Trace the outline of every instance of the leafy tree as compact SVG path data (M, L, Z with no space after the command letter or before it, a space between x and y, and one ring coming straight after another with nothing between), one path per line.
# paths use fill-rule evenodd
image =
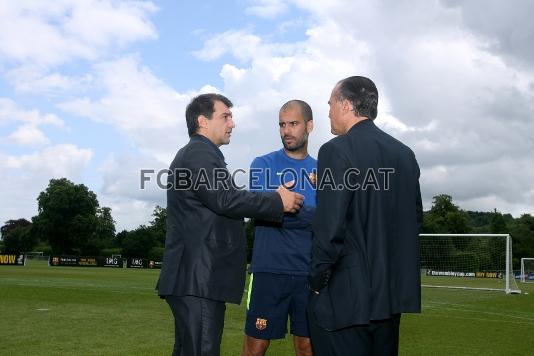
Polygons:
M434 196L432 208L424 214L422 233L439 233L443 234L448 233L470 233L469 216L466 212L459 209L452 201L452 197L445 194ZM459 262L466 258L466 254L470 249L465 244L465 238L459 237L439 237L443 245L440 251L442 258L457 262L455 267L460 271L463 267ZM426 249L422 249L421 261L423 265L429 261L435 261L430 250ZM424 267L434 268L434 266L429 265Z
M122 244L125 238L128 234L129 232L126 230L122 230L121 232L117 233L114 240L113 239L114 243L112 245L116 247L122 247Z
M155 257L149 255L152 249L158 246L158 242L157 235L153 228L142 225L136 229L132 231L127 232L123 237L122 242L122 251L123 257L127 257L132 258L136 257L141 258Z
M502 231L502 224L500 227L496 226L492 227L491 225L492 219L496 219L495 215L496 211L492 212L466 211L470 218L469 225L471 229L471 233L488 233L492 231ZM505 224L509 230L510 225L514 220L513 215L509 214L501 214ZM510 231L504 231L503 233L507 233Z
M467 211L470 219L469 224L473 230L473 233L478 233L479 230L480 233L489 232L488 227L490 224L491 219L493 215L489 212Z
M162 246L158 246L151 248L147 256L147 258L154 260L161 261L162 261L164 252L164 247Z
M100 208L96 195L83 184L75 184L65 178L50 180L49 184L45 191L41 192L38 197L38 215L32 218L34 231L43 240L48 241L54 253L65 254L86 254L95 255L111 241L115 230L110 208Z
M122 247L122 254L126 257L149 258L158 260L162 260L165 241L167 214L166 209L159 206L156 206L152 214L153 220L151 221L149 226L142 225L133 231L128 231L124 230L117 234L116 240Z
M115 236L115 222L111 214L111 208L107 207L102 207L97 210L97 215L98 223L96 231L97 236L109 242L111 242Z
M433 205L429 212L425 213L423 223L422 232L427 233L469 233L471 229L469 225L469 216L466 212L462 210L452 202L452 197L446 194L442 194L433 197Z
M167 212L166 208L163 208L158 205L157 204L152 215L155 219L151 221L151 227L157 235L157 239L161 246L164 246L165 241L166 229L167 216Z
M508 229L507 226L506 221L503 215L495 209L491 217L490 224L490 229L491 233L499 234L508 233Z
M534 217L529 214L524 214L519 218L515 219L512 223L509 224L510 228L510 233L512 237L513 247L514 268L519 268L520 260L523 257L534 257Z
M16 220L8 220L5 225L0 228L3 239L4 246L3 250L7 252L21 252L32 251L35 246L37 245L38 241L37 237L32 232L32 223L25 219L18 219Z
M2 236L6 236L8 234L13 230L20 227L24 227L31 226L31 222L26 219L22 218L21 219L17 219L15 220L11 219L6 222L0 229L0 233Z
M115 222L111 215L111 209L107 207L98 208L95 218L95 229L92 236L80 245L80 253L83 255L98 255L102 250L112 246L114 242L115 232Z

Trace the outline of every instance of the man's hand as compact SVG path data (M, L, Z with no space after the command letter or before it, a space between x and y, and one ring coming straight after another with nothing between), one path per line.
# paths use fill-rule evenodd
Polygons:
M316 173L310 173L308 176L311 184L314 186L316 186L317 182L317 178Z
M304 196L298 193L292 192L287 189L281 185L277 190L283 202L284 212L289 213L296 213L300 209L303 204Z
M313 276L310 275L308 279L309 281L310 288L314 293L319 294L322 289L327 286L331 275L331 270L332 269L328 268L327 269L321 272L320 272Z

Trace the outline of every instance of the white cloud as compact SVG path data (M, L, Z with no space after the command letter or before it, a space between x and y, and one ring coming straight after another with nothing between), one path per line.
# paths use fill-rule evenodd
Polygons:
M287 3L283 0L254 0L250 6L246 8L245 13L249 14L264 18L273 18L277 16L286 12L288 8Z
M22 176L31 175L38 172L39 174L52 178L69 177L79 177L84 167L88 164L93 155L92 149L82 149L70 144L61 144L45 148L41 151L30 154L15 156L7 156L3 165L7 169L12 169L17 170Z
M140 39L154 38L156 34L152 24L148 21L147 16L157 10L153 2L141 1L131 2L102 0L58 1L43 3L27 0L28 1L4 2L0 5L0 57L5 61L12 61L48 67L66 63L74 59L95 60L116 46L121 47Z
M83 93L92 94L105 87L116 97L111 103L101 102L86 116L118 126L123 131L137 136L140 141L147 140L143 134L143 121L154 119L155 127L161 131L156 136L148 129L147 136L153 135L155 142L168 141L160 139L168 134L168 122L161 124L161 119L171 121L166 96L162 103L141 85L145 84L156 89L158 80L153 77L138 75L139 96L123 88L121 83L113 79L114 73L129 75L126 71L119 71L120 63L111 69L104 64L95 66L98 76L90 72L80 75L80 68L115 58L131 44L138 41L157 38L157 33L149 18L157 9L152 1L65 0L43 3L27 0L14 2L0 1L0 71L19 94L30 95L34 94L43 95L52 101L66 101ZM1 191L3 206L0 218L29 217L36 214L35 198L46 186L50 178L63 177L78 181L84 176L84 171L94 155L92 148L79 148L72 144L53 144L41 150L20 155L0 153L2 160L0 177L4 183ZM65 122L54 114L46 114L39 110L26 110L10 98L0 98L0 126L7 126L12 134L0 139L4 143L28 146L50 145L51 141L41 129L43 125L53 125L61 128L65 127ZM143 101L148 98L154 100L154 106ZM119 117L118 122L112 118L116 113ZM103 78L107 81L103 83L95 82ZM78 110L84 109L84 105L77 105ZM141 141L140 151L146 150ZM163 94L163 90L157 90L156 94ZM90 99L78 101L84 104Z
M8 140L20 145L35 146L45 145L49 143L49 139L45 135L45 134L34 125L30 124L26 124L19 127L18 129L8 136Z
M0 142L9 145L13 144L31 147L36 147L49 144L50 140L39 127L48 125L63 129L65 126L64 121L53 114L41 114L39 110L26 110L21 108L12 100L8 98L0 98L0 126L6 126L10 127L17 126L8 136L4 138L0 137Z
M502 212L511 213L517 216L523 213L529 213L534 214L534 197L532 193L534 177L534 170L531 160L527 158L522 158L511 160L505 157L492 161L481 162L468 165L459 165L451 164L422 169L421 178L422 185L429 191L451 194L456 202L461 208L479 211L490 211L495 208ZM431 196L426 194L427 203L430 204Z
M97 48L108 48L115 45L122 46L138 40L156 37L156 32L154 27L147 17L156 11L157 7L150 1L97 1L85 0L83 1L74 1L70 10L70 15L64 25L64 29L66 33L79 40Z
M84 98L71 102L62 103L60 107L67 111L99 121L103 121L114 125L126 131L138 130L148 127L166 127L173 124L176 120L177 113L176 108L181 109L187 100L187 96L182 96L153 75L148 68L140 65L137 58L131 56L122 58L116 61L101 63L96 66L96 81L105 93L100 100L93 101L88 98Z
M93 156L92 150L79 148L70 144L65 144L48 147L40 151L18 156L6 154L0 151L0 179L3 183L0 187L0 196L2 196L2 209L0 209L0 222L4 222L10 219L23 218L29 219L38 213L36 200L40 192L46 188L50 179L65 177L76 182L80 181L84 170Z
M159 162L150 157L142 155L123 155L118 157L110 156L100 168L104 182L101 192L109 197L119 197L148 202L156 202L161 205L165 202L167 177L166 172L170 162ZM142 179L143 176L147 180Z
M169 162L161 163L151 157L140 155L124 155L116 157L112 154L100 168L99 172L103 178L103 184L98 194L100 205L112 207L113 216L117 221L117 231L125 228L130 229L141 224L147 224L154 209L155 205L166 206L166 191L161 186L166 184L166 174L161 174L158 179L159 172L166 172ZM153 171L143 175L150 179L141 186L141 170Z
M369 47L363 42L353 38L345 38L343 31L334 21L307 29L307 40L295 43L274 43L262 40L257 41L255 49L250 51L249 64L240 66L228 63L222 67L221 76L224 81L224 93L229 96L236 106L234 110L236 128L232 144L223 149L232 168L248 167L253 157L281 148L277 125L279 107L286 101L297 98L304 100L310 103L314 112L316 130L310 137L311 151L315 155L320 144L331 138L327 116L327 100L336 81L359 70L366 70L370 67L369 58ZM244 58L236 37L236 32L227 32L214 36L220 41L207 41L202 49L206 50L213 46L222 46L240 60ZM355 50L350 52L343 49L342 42L346 46L351 47ZM248 36L257 36L245 31Z
M243 61L253 58L259 55L259 51L263 51L262 55L268 55L269 49L264 46L261 46L261 38L244 30L236 31L231 30L214 36L204 43L203 48L193 53L196 57L202 60L208 61L217 59L227 53L231 53L236 59Z
M293 98L300 98L309 102L314 110L316 130L310 137L312 154L324 142L330 138L326 103L331 89L338 80L350 75L365 75L376 81L381 97L377 124L412 147L416 153L423 169L422 188L428 209L432 195L447 193L463 203L493 201L502 212L514 202L523 208L533 210L532 199L525 193L534 190L534 174L523 167L534 166L533 152L534 73L523 67L512 66L495 51L487 37L478 36L463 26L461 13L456 9L442 6L435 2L418 1L414 4L385 1L371 3L363 1L336 3L294 1L295 5L310 11L316 25L307 29L307 39L297 43L272 43L248 30L233 30L214 35L215 40L208 40L197 54L204 60L219 58L224 54L231 54L240 65L229 59L220 72L225 84L223 90L237 105L234 111L237 124L232 144L224 149L232 168L244 166L255 156L280 147L276 126L277 112L282 103ZM510 172L522 172L525 179L510 181ZM494 207L483 205L477 210L488 210Z
M12 122L25 122L34 125L52 125L58 127L64 127L64 121L53 114L41 114L39 110L26 110L19 108L17 104L12 100L8 98L0 98L0 125Z
M532 67L534 59L534 47L527 44L534 43L534 24L530 19L531 15L534 11L534 2L527 0L515 0L512 7L509 3L497 0L492 0L484 1L483 8L481 12L480 2L472 0L463 1L453 0L440 0L444 5L458 11L461 16L462 22L466 27L477 35L488 41L490 50L515 64L519 64Z
M153 219L152 214L157 203L153 201L149 202L141 200L137 200L121 197L99 196L99 202L101 206L111 207L112 211L112 215L116 223L116 232L119 232L123 230L131 230L136 228L140 225L148 225ZM159 206L167 206L164 204Z
M0 209L0 223L3 225L7 220L12 219L25 218L31 221L31 217L37 215L37 195L46 188L48 181L38 175L32 177L9 174L5 169L0 174L0 179L2 179L2 185L0 188L0 195L2 198L2 209ZM0 152L0 159L4 159L4 155Z
M78 76L70 76L55 72L51 73L38 67L30 66L21 66L10 70L6 73L6 77L18 92L43 94L60 95L68 92L72 95L76 92L86 88L92 83L92 76L89 74Z
M185 107L195 92L182 94L177 92L152 74L148 68L140 65L137 57L129 56L110 62L101 63L96 66L95 82L99 84L103 94L99 99L81 98L59 104L60 108L69 113L112 125L133 140L140 151L155 158L169 160L172 152L177 144L186 142L188 136L184 117ZM203 88L200 92L207 89Z

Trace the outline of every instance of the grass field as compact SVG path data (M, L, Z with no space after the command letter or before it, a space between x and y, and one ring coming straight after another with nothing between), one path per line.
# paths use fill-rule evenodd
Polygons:
M69 267L48 267L46 262L30 261L25 267L0 266L0 355L169 355L173 341L173 325L171 313L166 304L155 295L154 288L159 270L143 270ZM534 355L534 284L519 284L520 289L530 294L509 295L499 292L467 291L423 288L423 313L415 315L402 315L400 355ZM240 306L228 305L222 347L222 355L235 356L241 353L245 308L243 302ZM268 355L293 355L291 339L272 342Z

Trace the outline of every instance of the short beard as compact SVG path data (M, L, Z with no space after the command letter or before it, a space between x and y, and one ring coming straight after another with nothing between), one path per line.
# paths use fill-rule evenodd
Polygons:
M306 146L308 141L308 135L306 134L302 139L301 141L297 141L291 148L289 145L288 147L282 137L282 142L285 150L289 151L290 152L294 152L299 150Z

